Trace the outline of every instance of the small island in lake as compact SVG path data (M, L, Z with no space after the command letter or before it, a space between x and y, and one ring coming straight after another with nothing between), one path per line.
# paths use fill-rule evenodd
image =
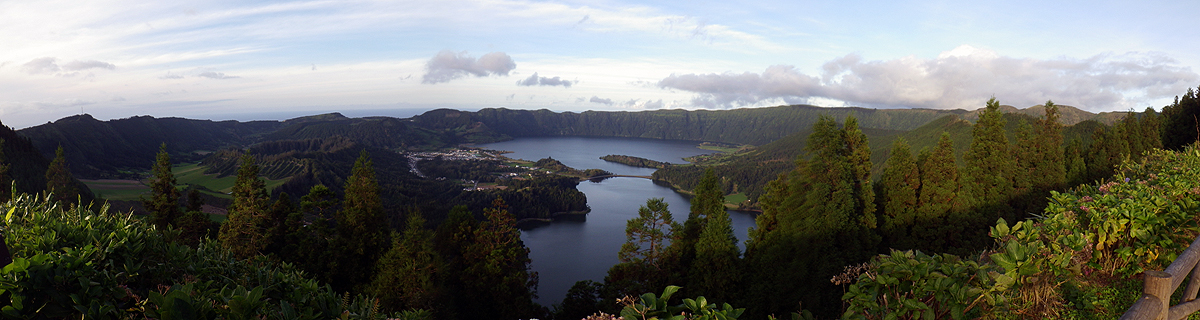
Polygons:
M651 168L656 169L662 169L671 166L671 163L652 160L644 158L624 155L606 155L599 158L606 161L618 163L635 167Z

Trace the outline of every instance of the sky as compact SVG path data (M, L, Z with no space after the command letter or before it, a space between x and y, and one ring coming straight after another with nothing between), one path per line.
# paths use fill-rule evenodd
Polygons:
M589 110L718 109L803 104L831 107L977 109L993 96L1002 103L1022 108L1050 101L1094 112L1159 109L1200 83L1199 21L1184 12L1200 12L1200 1L804 1L371 1L155 1L133 0L67 1L0 1L0 123L18 129L85 112L103 120L143 115L221 120L281 119L333 111L352 116L380 115L409 116L433 108L475 109L495 107L579 112Z

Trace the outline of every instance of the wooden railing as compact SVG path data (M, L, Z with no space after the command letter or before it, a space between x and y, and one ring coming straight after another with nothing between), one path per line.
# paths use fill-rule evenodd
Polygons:
M1200 311L1200 300L1196 300L1197 294L1200 289L1200 269L1195 268L1200 260L1200 238L1197 238L1165 271L1145 271L1144 276L1144 283L1143 294L1139 300L1134 303L1120 319L1165 319L1170 320L1183 319L1193 313ZM1181 300L1181 304L1170 306L1171 297L1186 277L1190 278Z

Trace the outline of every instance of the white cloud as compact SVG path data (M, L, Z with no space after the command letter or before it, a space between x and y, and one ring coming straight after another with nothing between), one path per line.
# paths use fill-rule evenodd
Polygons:
M610 105L610 106L614 104L614 102L612 99L604 98L600 98L596 96L592 96L588 102L604 104L606 105Z
M1199 76L1188 67L1180 66L1177 61L1156 53L1103 54L1084 59L1060 58L1043 60L1000 56L995 52L962 46L931 59L908 57L883 61L864 61L860 56L852 54L827 62L819 75L807 75L788 65L770 66L763 73L673 74L659 81L658 87L695 92L693 104L698 106L723 107L754 105L763 101L782 99L791 101L815 98L824 98L871 106L975 109L993 95L1003 103L1018 106L1034 105L1049 100L1093 110L1117 110L1126 109L1185 91Z
M197 74L197 77L201 77L213 79L226 79L241 78L238 76L231 76L220 72L207 71Z
M57 58L51 57L43 57L34 59L22 65L21 70L31 75L42 74L54 74L60 76L73 76L78 74L78 71L89 69L106 69L111 70L117 67L111 63L93 60L89 60L85 61L75 60L59 66L57 63ZM61 74L60 71L70 71Z
M442 83L471 75L478 77L485 77L491 75L506 76L517 66L512 58L503 52L491 52L476 59L468 55L466 51L457 53L444 49L428 61L426 65L426 72L423 76L422 83L429 84Z
M557 76L553 77L539 77L536 71L531 76L522 80L517 82L517 86L562 86L568 88L571 86L578 81L564 80Z
M65 64L60 67L66 71L76 71L95 68L100 69L105 69L112 70L116 68L115 64L94 60L90 60L84 61L76 60Z

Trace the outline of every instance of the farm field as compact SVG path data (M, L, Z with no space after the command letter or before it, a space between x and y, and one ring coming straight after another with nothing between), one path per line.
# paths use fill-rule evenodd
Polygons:
M177 181L177 188L183 190L189 185L201 186L201 192L218 197L231 199L229 194L237 176L218 177L214 174L204 174L205 168L197 163L176 165L172 169ZM145 180L81 180L100 198L111 200L136 201L150 190ZM264 179L267 190L271 190L287 181L287 179L272 180Z

